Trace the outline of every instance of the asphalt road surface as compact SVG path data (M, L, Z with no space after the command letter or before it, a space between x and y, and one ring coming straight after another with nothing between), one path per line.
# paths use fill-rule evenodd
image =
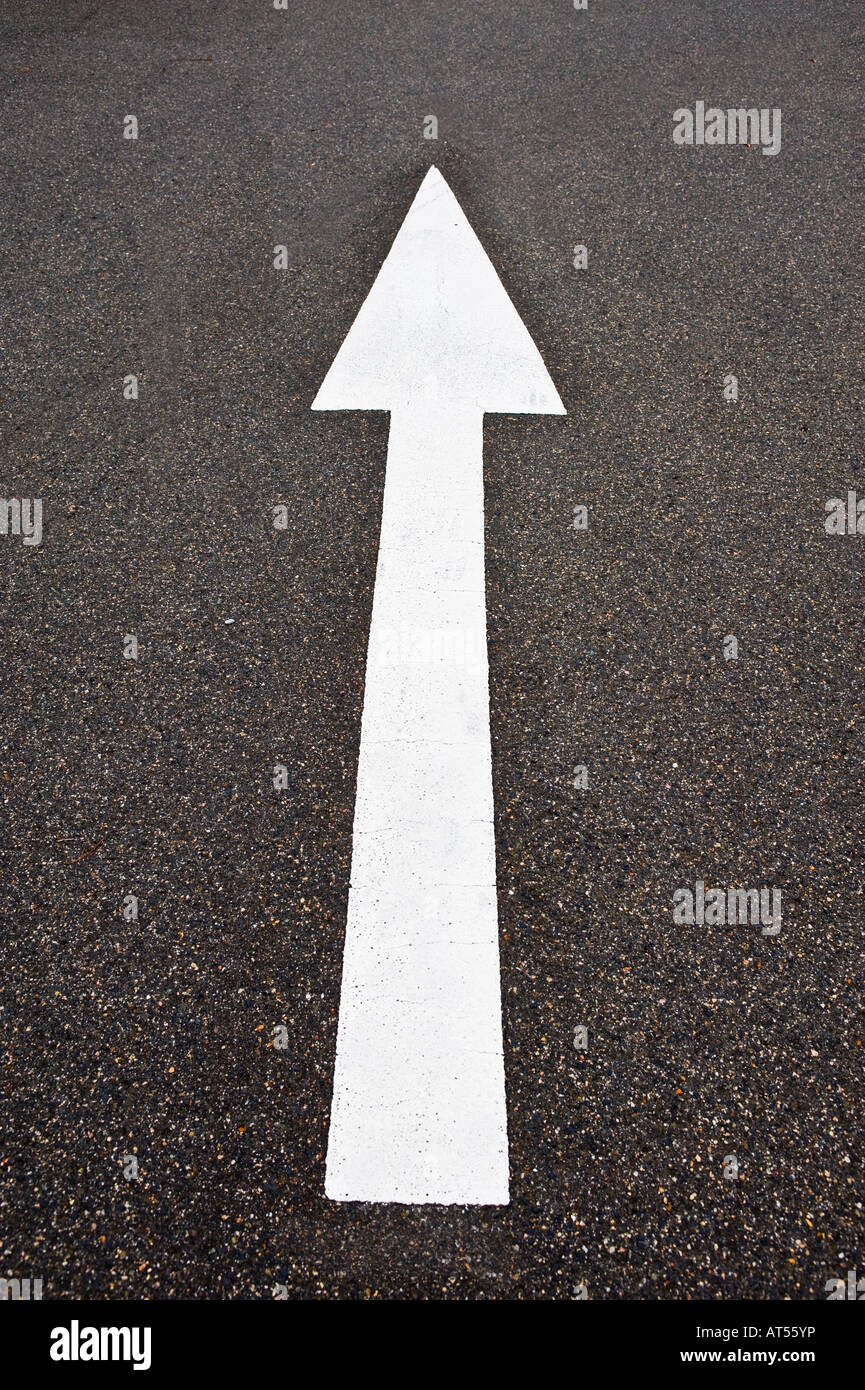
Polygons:
M307 0L280 12L267 0L20 2L0 17L0 412L2 496L43 500L42 544L0 534L3 603L0 696L3 1117L0 1276L44 1278L44 1298L357 1298L824 1299L826 1281L861 1266L863 536L826 534L826 500L865 490L862 450L862 10L853 0L657 0L517 3ZM332 1202L324 1191L363 696L388 441L386 412L314 412L309 408L431 164L451 186L540 352L568 415L487 415L484 428L486 598L510 1195L508 1206ZM695 105L781 109L781 147L674 144L673 111ZM696 885L780 890L782 928L674 921L673 894Z

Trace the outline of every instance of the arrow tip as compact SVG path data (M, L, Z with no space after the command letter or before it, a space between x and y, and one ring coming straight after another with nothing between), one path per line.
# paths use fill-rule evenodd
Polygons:
M434 164L428 169L389 252L314 401L312 409L395 410L440 403L445 406L471 406L483 412L567 414L534 343L443 175Z

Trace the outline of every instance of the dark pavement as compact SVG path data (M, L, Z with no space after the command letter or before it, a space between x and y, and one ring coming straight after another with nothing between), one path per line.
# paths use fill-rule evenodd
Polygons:
M278 1284L293 1298L569 1299L583 1283L590 1299L825 1299L825 1281L865 1262L862 1246L863 538L825 535L824 501L865 485L862 455L862 9L851 0L754 0L495 3L309 0L282 13L265 0L21 2L0 17L0 494L44 499L42 546L0 535L3 599L0 683L2 1098L0 1276L44 1277L46 1298L271 1298ZM442 169L529 328L568 410L567 417L486 417L487 590L511 1191L507 1209L334 1205L323 1194L364 672L388 432L386 414L312 413L311 402L430 163ZM674 146L672 112L697 102L782 108L782 150ZM783 930L673 924L672 893L696 882L782 889ZM724 373L739 376L740 401L723 402ZM139 374L139 401L123 400L123 377ZM123 635L138 635L139 660L123 660ZM273 764L288 767L289 789L273 791ZM273 270L273 245L287 245L289 269ZM439 140L423 139L424 115L438 115ZM571 529L579 503L589 506L589 531ZM574 244L587 244L588 270L572 268ZM140 898L137 923L120 912L128 893ZM122 139L127 113L139 117L139 140ZM737 635L740 660L724 661L725 635ZM588 790L572 787L577 764L589 766ZM288 506L288 530L271 525L276 504ZM124 1178L123 1155L137 1156L139 1179Z

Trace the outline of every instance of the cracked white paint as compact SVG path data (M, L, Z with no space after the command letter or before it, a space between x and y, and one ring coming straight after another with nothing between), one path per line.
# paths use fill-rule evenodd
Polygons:
M387 409L391 417L380 544L369 641L355 811L351 876L325 1189L333 1200L491 1204L508 1203L508 1157L501 1013L485 610L482 433L484 411L565 413L542 360L446 182L431 168L313 404L314 409Z

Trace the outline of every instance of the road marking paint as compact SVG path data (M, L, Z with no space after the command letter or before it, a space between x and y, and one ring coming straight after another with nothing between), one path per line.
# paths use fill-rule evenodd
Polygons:
M565 414L542 359L448 185L434 167L425 178L384 263L313 404L314 409L383 409L391 412L380 543L369 641L356 796L351 874L325 1190L332 1200L417 1203L507 1204L508 1154L501 1010L485 605L482 429L484 411Z

